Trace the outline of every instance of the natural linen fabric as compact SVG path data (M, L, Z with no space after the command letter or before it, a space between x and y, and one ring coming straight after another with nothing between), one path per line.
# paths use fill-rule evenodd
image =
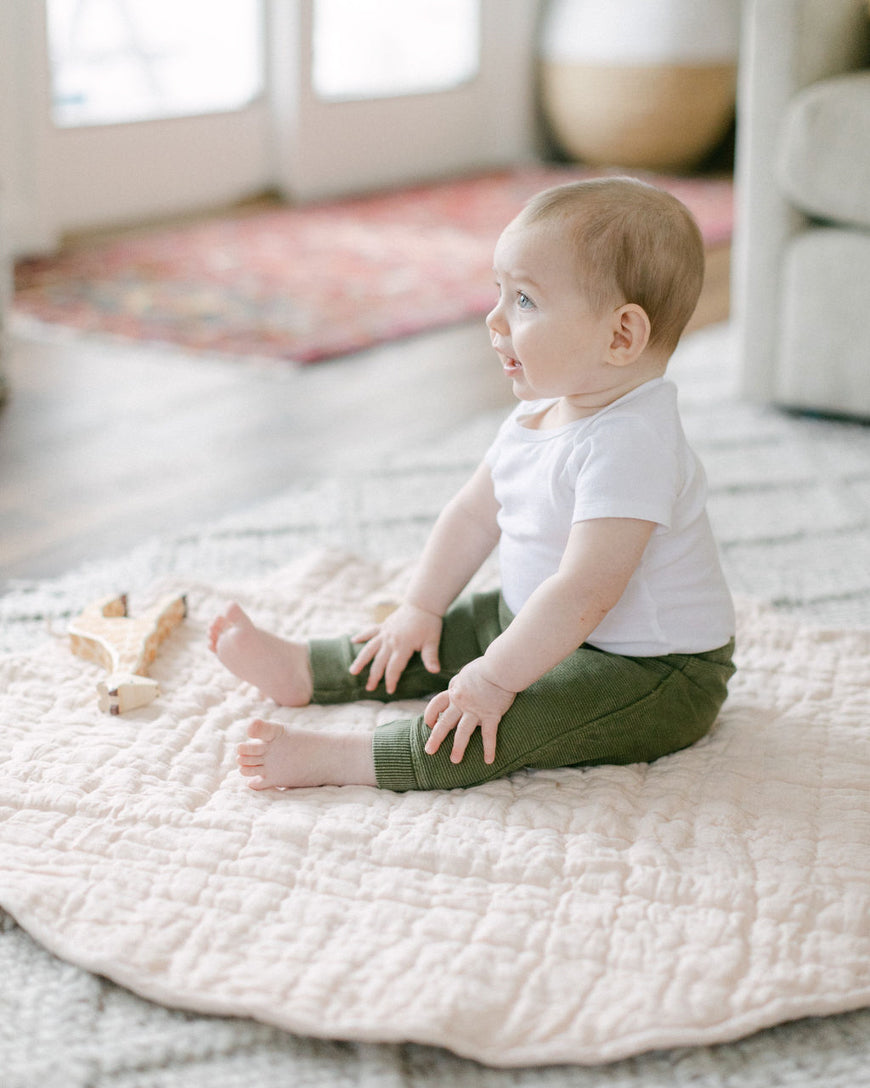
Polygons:
M234 747L252 716L265 714L317 728L370 729L395 714L395 704L277 710L224 672L204 645L205 627L228 590L187 583L192 616L165 644L151 671L163 688L155 704L120 718L100 714L93 693L100 671L70 654L64 641L0 660L0 903L53 952L153 999L181 1007L253 1017L306 1035L363 1040L418 1040L499 1066L605 1061L655 1048L732 1039L782 1020L870 1004L870 632L820 632L741 603L737 676L717 727L696 746L652 764L526 773L473 790L399 795L362 787L255 793L246 789L234 766ZM321 552L270 578L238 587L242 603L267 625L306 636L352 627L401 590L408 572Z
M811 216L828 222L848 224L864 228L870 227L870 188L867 183L870 165L870 70L860 70L817 82L799 92L789 105L784 118L778 157L778 179L785 193L800 210Z

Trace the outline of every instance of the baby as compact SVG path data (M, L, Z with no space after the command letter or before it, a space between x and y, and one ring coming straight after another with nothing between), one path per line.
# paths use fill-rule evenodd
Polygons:
M696 304L703 280L704 252L697 224L676 197L630 178L606 178L561 185L535 196L499 237L493 262L499 299L486 319L492 344L518 401L478 468L437 519L402 603L388 618L350 637L294 642L263 631L234 603L210 626L210 645L228 669L283 706L375 699L429 698L422 715L381 725L373 734L312 732L257 719L238 748L240 769L252 788L364 784L395 790L464 788L525 769L647 762L691 744L711 729L733 671L734 612L705 509L705 473L682 433L675 386L664 377L668 361ZM460 595L495 547L499 548L501 591Z

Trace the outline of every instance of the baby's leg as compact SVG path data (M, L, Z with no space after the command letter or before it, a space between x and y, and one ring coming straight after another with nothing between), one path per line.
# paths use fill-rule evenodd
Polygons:
M498 621L498 594L477 594L459 602L445 616L440 653L442 672L434 675L423 665L419 654L414 654L403 672L395 692L387 693L383 680L372 693L366 689L368 669L356 676L349 671L361 647L349 637L311 640L305 643L282 639L256 626L238 604L232 603L211 625L209 635L211 648L234 675L249 682L282 706L303 706L312 701L323 704L350 702L361 699L386 701L428 697L445 688L454 674L469 661L483 653L490 641L500 633Z
M365 733L323 733L288 729L278 723L256 720L248 728L249 740L238 745L238 760L242 774L250 779L247 785L257 790L273 787L306 787L355 784L376 786L371 736Z
M501 631L498 619L498 593L487 593L463 598L454 604L444 617L439 652L441 672L433 674L424 665L419 653L413 653L400 677L394 693L387 692L383 678L373 691L367 690L368 667L358 674L350 673L351 666L360 651L360 645L347 636L336 638L314 638L309 641L308 648L313 680L312 702L319 704L347 703L365 699L386 702L428 698L446 688L454 675L467 663L481 655L489 644Z
M479 730L473 734L460 764L450 763L450 737L432 757L424 751L430 732L421 717L381 725L374 734L373 755L379 786L399 791L411 789L448 789L477 785L526 768L557 768L581 765L647 763L694 743L710 729L726 695L728 679L733 672L731 645L705 654L630 659L582 647L517 696L499 724L494 764L485 765Z
M311 701L313 684L308 649L305 644L280 638L255 626L238 604L233 603L213 621L209 631L210 646L227 669L238 677L253 684L261 693L283 706L305 706Z

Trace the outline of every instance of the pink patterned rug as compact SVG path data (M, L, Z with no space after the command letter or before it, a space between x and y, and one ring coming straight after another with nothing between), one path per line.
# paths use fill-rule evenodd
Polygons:
M579 167L538 166L307 207L278 206L209 218L184 226L133 231L109 240L78 243L52 257L24 260L16 265L14 310L44 322L147 341L169 342L189 349L312 362L487 313L494 300L491 267L492 248L501 230L531 195L542 188L594 173ZM729 242L732 227L732 182L725 178L675 178L654 176L648 179L678 195L695 213L709 247Z

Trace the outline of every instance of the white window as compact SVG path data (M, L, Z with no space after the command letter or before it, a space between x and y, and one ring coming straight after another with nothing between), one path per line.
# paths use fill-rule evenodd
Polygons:
M447 90L473 79L478 74L480 47L479 0L314 0L312 79L315 95L327 101L382 98Z
M223 112L242 108L258 96L263 88L261 0L115 0L47 0L47 9L53 121L60 127L107 124Z

